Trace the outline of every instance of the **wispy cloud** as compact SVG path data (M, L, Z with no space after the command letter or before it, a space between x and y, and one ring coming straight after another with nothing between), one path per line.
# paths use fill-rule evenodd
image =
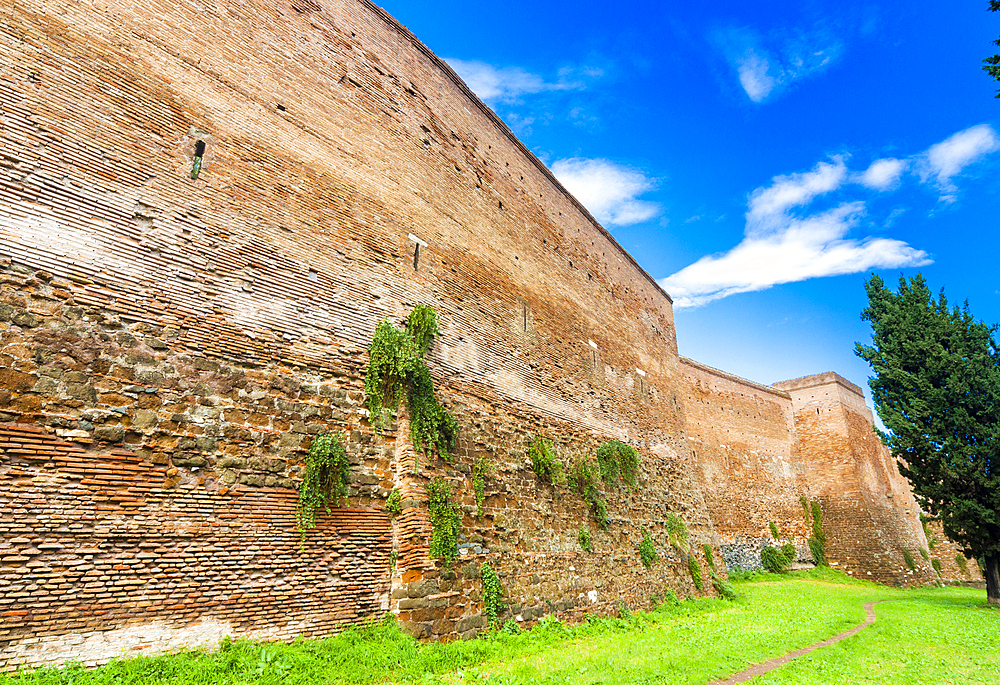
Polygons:
M942 192L941 200L950 203L957 199L957 188L953 182L953 178L962 172L964 168L980 160L990 153L1000 149L1000 137L992 127L986 124L980 124L954 134L945 140L932 146L924 153L916 157L917 172L923 182L933 182Z
M446 61L482 101L489 103L501 102L506 103L517 102L521 96L551 91L582 90L586 85L585 78L598 78L603 74L602 70L588 67L577 69L566 67L559 70L556 81L548 81L542 76L516 66L499 67L482 61L447 58Z
M797 81L818 73L834 62L842 51L842 44L828 32L819 28L808 31L777 31L767 36L747 28L732 28L716 31L713 35L713 40L721 49L726 59L735 70L740 84L752 102L760 103L780 93Z
M841 188L850 177L844 158L836 157L829 162L821 162L808 172L775 177L770 185L756 189L749 197L744 240L730 251L720 255L705 256L693 264L660 281L661 286L674 297L675 308L699 306L733 294L763 290L777 284L795 282L814 278L860 272L872 268L896 268L931 263L927 253L911 247L902 241L871 237L856 239L846 237L866 213L864 201L843 202L833 208L800 216L794 214L792 209L808 206L816 198Z
M654 189L655 183L641 171L603 159L570 158L558 160L551 165L551 170L558 180L603 224L622 226L635 224L650 220L658 216L661 210L660 205L654 202L638 199L641 195Z
M908 166L908 161L891 158L885 158L874 161L866 171L857 176L857 182L869 188L882 191L891 189L898 186L900 178Z
M834 156L809 171L774 177L769 185L755 189L748 198L744 239L728 252L707 256L659 282L674 298L676 308L699 306L733 294L763 290L778 284L864 271L873 268L902 268L932 263L927 253L898 240L876 237L848 238L848 233L859 225L868 210L864 200L848 199L833 207L810 212L801 210L822 196L838 191L858 191L858 185L881 192L898 188L908 176L907 170L942 192L941 201L953 202L959 192L954 180L970 166L1000 149L1000 136L990 125L982 124L958 132L920 153L904 158L884 158L873 161L865 171L850 171L845 156ZM907 210L898 206L880 222L886 230Z

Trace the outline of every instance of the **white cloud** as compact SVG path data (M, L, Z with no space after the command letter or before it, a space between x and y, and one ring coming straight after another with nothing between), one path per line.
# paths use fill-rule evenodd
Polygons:
M480 99L485 102L515 102L522 95L550 91L583 89L585 85L582 80L572 78L575 70L568 68L560 69L558 82L546 82L542 76L527 71L520 67L498 67L481 61L447 58L446 61ZM588 76L597 77L603 73L586 67L583 73Z
M740 82L750 99L756 102L760 102L768 96L776 83L776 79L768 75L770 65L768 61L756 54L753 50L748 48L743 57L737 60L738 73Z
M842 45L823 30L780 32L765 38L755 31L743 28L716 31L713 38L737 73L740 84L752 102L761 103L773 94L779 94L794 82L815 74L824 69L838 57L842 49Z
M930 147L925 153L917 156L917 171L923 182L934 181L943 193L941 199L946 202L953 202L956 198L957 188L951 180L967 166L981 159L986 155L1000 149L1000 138L992 127L987 124L981 124L956 133L945 140Z
M603 224L623 226L640 223L655 218L660 212L660 206L656 203L638 199L639 196L653 189L656 185L640 171L602 159L571 158L558 160L551 165L551 170L558 180Z
M905 161L893 158L885 158L874 161L867 170L857 177L857 182L869 188L882 191L890 189L896 186L903 172L909 164Z
M897 240L870 237L861 239L846 238L847 233L858 224L865 211L865 202L844 202L831 209L800 217L791 214L792 209L810 204L815 198L840 188L849 177L843 158L836 157L832 162L820 162L812 171L775 177L771 185L756 189L749 197L744 240L727 253L704 257L678 272L660 281L660 285L673 296L676 308L699 306L733 294L763 290L777 284L795 282L812 278L860 272L872 268L896 268L929 264L930 260L926 253Z

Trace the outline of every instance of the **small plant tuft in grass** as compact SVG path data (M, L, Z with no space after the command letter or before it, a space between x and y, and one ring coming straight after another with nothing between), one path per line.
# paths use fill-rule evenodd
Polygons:
M641 561L647 569L651 567L654 562L659 558L649 531L643 530L642 540L638 543L638 550Z
M712 576L712 584L713 586L720 596L729 601L734 601L739 597L732 585L713 573Z

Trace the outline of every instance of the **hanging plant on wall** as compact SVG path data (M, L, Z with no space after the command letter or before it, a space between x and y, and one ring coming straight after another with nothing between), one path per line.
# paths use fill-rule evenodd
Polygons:
M331 504L336 505L341 500L346 501L348 490L348 466L346 450L339 436L327 434L316 437L312 442L305 463L305 468L296 507L296 527L299 531L303 542L307 530L315 526L316 512L323 508L329 513Z
M502 603L503 588L499 578L488 562L484 562L481 567L481 576L483 591L483 605L490 629L495 629L499 627L499 616L505 608Z
M436 478L427 485L429 501L430 518L432 529L429 551L429 557L443 559L446 565L451 563L457 555L458 537L461 526L461 515L458 507L452 500L452 488L444 479Z
M441 456L448 458L453 447L458 428L457 420L437 401L430 372L424 360L427 352L439 332L434 308L418 304L409 316L404 329L395 328L386 318L377 325L369 351L370 359L365 379L365 399L372 425L378 429L385 430L388 424L388 414L397 410L400 403L405 401L410 413L410 437L415 449L426 454L429 449L436 449Z
M477 508L476 519L482 518L485 499L485 479L492 476L494 472L494 465L485 457L480 455L475 458L473 466L473 486L475 494Z
M596 455L600 467L602 479L611 486L619 478L631 486L635 488L639 459L637 451L631 446L616 440L605 441L598 449Z

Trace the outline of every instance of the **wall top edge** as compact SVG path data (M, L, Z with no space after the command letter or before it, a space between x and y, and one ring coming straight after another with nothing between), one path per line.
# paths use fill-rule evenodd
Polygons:
M791 399L790 394L782 389L754 382L749 380L690 359L681 355L679 358L681 363L688 365L721 378L765 392L775 395L784 399Z
M425 45L417 37L390 14L370 0L360 0L361 3L383 19L389 27L395 30L432 61L469 99L497 128L547 179L558 191L562 193L593 226L609 241L613 248L619 251L666 299L668 303L673 304L672 298L647 271L640 266L633 256L619 244L616 240L579 201L561 184L547 167L529 150L494 112L478 98L444 60L440 58Z
M835 372L826 372L824 373L811 375L774 383L773 387L788 391L805 389L830 384L838 384L847 390L854 393L863 398L864 394L862 388L846 379Z

